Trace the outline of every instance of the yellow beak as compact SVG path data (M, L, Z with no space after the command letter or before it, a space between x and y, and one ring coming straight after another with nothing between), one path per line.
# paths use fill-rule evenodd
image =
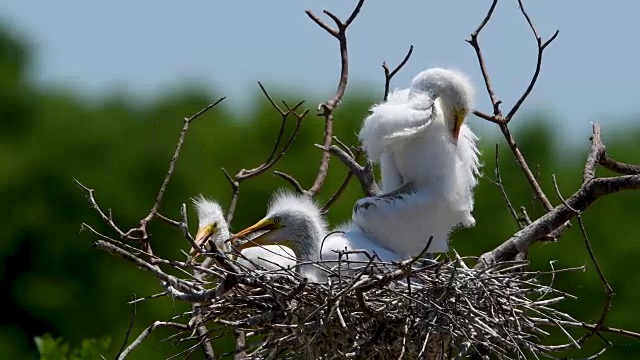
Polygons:
M279 225L275 223L272 219L267 218L259 221L255 224L248 227L240 231L233 236L227 241L235 240L249 235L258 231L265 230L274 230L280 227ZM240 245L237 250L243 250L243 249L262 245L266 245L271 244L265 236L268 233L265 233Z
M202 248L213 233L213 225L209 225L199 229L194 240L195 240L196 245L197 244ZM190 252L190 255L193 255L197 250L193 247Z
M461 128L461 127L464 122L466 115L466 111L461 109L461 110L456 111L455 115L453 131L452 132L453 137L457 142Z

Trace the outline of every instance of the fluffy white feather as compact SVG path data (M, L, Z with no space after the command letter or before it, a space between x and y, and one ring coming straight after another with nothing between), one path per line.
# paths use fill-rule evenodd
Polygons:
M434 236L429 253L448 251L448 235L457 225L472 226L476 223L472 215L473 205L473 189L476 185L480 167L478 150L475 143L478 138L465 124L461 125L457 141L453 136L457 113L467 115L471 108L474 91L469 79L461 73L450 70L436 68L424 71L415 77L410 88L392 92L387 101L372 107L371 113L364 121L359 136L370 160L380 164L383 196L370 197L359 200L354 208L353 221L380 244L402 255L415 255L423 249L430 236ZM411 185L411 191L395 194L399 196L384 196L405 185Z
M231 236L221 207L216 201L200 195L192 199L198 218L199 233L204 229L212 229L211 237L215 245L223 252L230 256L232 250L229 243L224 242ZM251 269L263 269L271 271L293 266L296 264L294 252L289 248L285 246L273 245L268 246L243 249L240 256L236 259L238 265ZM208 237L209 233L203 233Z
M329 232L325 221L321 213L321 208L309 197L285 191L277 191L270 203L265 217L254 225L238 232L238 234L249 235L258 232L264 232L246 244L248 250L257 246L271 246L285 243L293 250L298 260L303 264L299 266L300 271L312 281L326 281L326 273L318 269L309 262L320 260L326 262L337 261L339 257L337 251L344 251L365 250L371 254L376 254L384 261L397 261L403 259L399 255L385 248L366 235L360 228L351 223L341 226L337 231ZM352 260L369 261L365 254L350 254L348 259Z

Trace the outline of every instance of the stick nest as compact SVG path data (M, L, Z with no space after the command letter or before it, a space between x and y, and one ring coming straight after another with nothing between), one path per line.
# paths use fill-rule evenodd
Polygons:
M406 358L448 359L473 353L492 354L496 359L522 358L529 354L547 353L553 350L540 343L540 336L548 335L543 326L561 327L554 321L568 316L555 310L551 306L570 296L542 283L541 277L554 277L559 270L544 272L524 271L525 262L505 262L482 269L469 268L466 263L477 259L457 257L456 260L435 261L429 260L413 260L392 264L372 261L365 265L343 261L332 269L319 262L314 265L330 272L329 281L322 283L309 281L293 269L285 269L275 272L241 269L209 290L187 294L168 287L174 295L184 300L202 301L194 313L186 314L208 325L215 324L229 326L247 333L246 353L250 358L293 357L301 356L306 359L345 358L397 358L402 355Z

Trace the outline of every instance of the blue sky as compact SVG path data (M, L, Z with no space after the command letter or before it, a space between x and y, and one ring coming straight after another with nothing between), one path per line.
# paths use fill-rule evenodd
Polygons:
M287 87L300 91L302 97L328 96L334 91L339 71L338 43L303 14L308 7L321 16L324 8L346 18L356 0L203 1L175 2L113 0L100 2L80 0L42 1L28 0L0 1L0 16L32 44L36 52L32 80L44 85L67 86L86 96L95 97L116 89L125 89L135 96L150 98L187 82L219 88L239 109L257 90L257 79L270 88ZM640 3L631 1L574 1L530 0L525 4L543 38L547 38L558 28L561 35L547 50L540 81L523 109L548 111L557 116L559 128L585 138L590 130L589 121L599 121L605 129L621 126L640 112L639 96L636 87L640 78L640 48L637 44L637 15ZM473 49L464 41L481 20L491 1L468 1L368 0L348 33L351 65L350 90L365 86L381 93L383 59L395 65L413 43L415 54L391 86L406 87L414 75L423 69L436 66L457 68L469 74L478 87L477 108L488 111L490 107ZM497 93L508 109L526 87L535 65L536 49L534 39L514 0L501 0L492 20L480 38ZM471 119L474 128L492 128L478 119Z

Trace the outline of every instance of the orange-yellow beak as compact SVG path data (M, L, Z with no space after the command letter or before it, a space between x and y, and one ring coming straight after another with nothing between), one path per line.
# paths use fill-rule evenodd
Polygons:
M194 240L196 244L197 244L202 248L213 233L214 231L214 227L213 225L209 225L199 229ZM190 255L192 255L198 251L194 248L193 247L190 252Z
M258 231L264 230L269 231L277 229L281 226L275 223L272 219L266 218L240 231L233 236L227 241L236 240L249 235ZM242 249L258 246L271 244L271 243L266 236L269 233L267 232L253 239L247 241L237 247L238 250L244 250Z
M454 126L452 132L453 138L456 142L458 138L460 133L461 127L464 122L466 115L466 111L462 109L455 112Z

